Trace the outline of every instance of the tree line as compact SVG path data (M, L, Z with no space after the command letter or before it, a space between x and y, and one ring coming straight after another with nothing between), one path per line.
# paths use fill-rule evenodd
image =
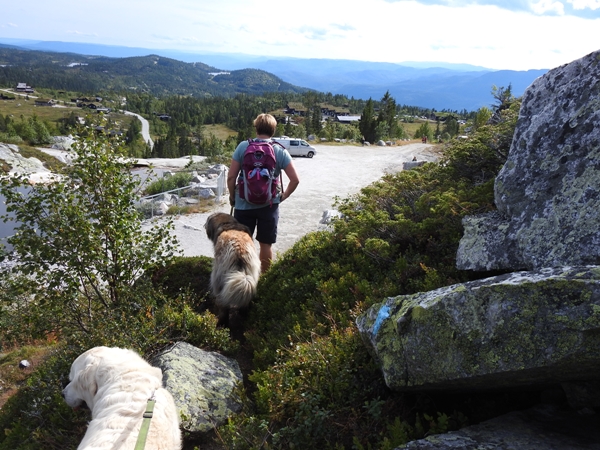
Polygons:
M310 91L305 93L273 92L257 95L240 94L230 97L197 98L186 96L172 96L161 98L142 93L127 94L127 109L147 117L151 125L151 132L157 137L153 150L147 149L146 157L177 157L189 155L217 156L232 151L238 142L254 136L253 120L259 113L270 113L280 120L276 134L305 138L311 135L329 140L339 139L376 141L380 139L394 139L420 137L408 135L400 123L402 117L436 117L441 113L434 109L398 104L388 91L379 101L350 98L343 95ZM321 109L323 104L346 109L353 115L361 115L361 120L354 124L343 124L330 117L324 120ZM454 137L458 132L458 118L470 118L473 114L466 111L441 111L447 117L444 131ZM223 141L205 133L204 126L222 124L237 132L237 136ZM287 121L284 111L288 103L301 103L304 107L303 116L293 116L292 121ZM433 137L433 129L421 131Z
M138 157L161 157L172 158L190 155L197 155L217 157L230 154L239 142L254 136L253 120L259 113L273 113L279 120L277 135L287 135L302 138L313 136L331 141L338 139L375 142L381 139L390 140L426 136L430 139L443 136L449 138L458 134L458 118L474 118L476 114L465 111L437 111L433 109L407 105L398 105L388 91L380 100L364 100L337 94L308 91L303 93L283 92L269 92L261 95L239 94L229 97L156 96L148 93L137 92L124 94L115 92L99 93L104 98L125 97L124 108L142 115L149 120L155 143L153 149L142 140L138 121L118 126L112 122L109 115L108 125L124 135L129 156ZM17 119L13 117L0 115L0 140L7 143L41 145L49 143L51 135L75 134L79 125L78 113L72 112L56 122L42 121L35 117ZM360 121L350 124L340 123L332 117L324 117L321 110L324 105L342 110L361 117ZM413 136L408 134L402 124L416 118L438 119L437 130L426 121ZM224 140L206 132L206 126L221 124L237 133ZM303 105L302 115L290 116L284 112L290 102ZM444 118L443 124L438 120Z

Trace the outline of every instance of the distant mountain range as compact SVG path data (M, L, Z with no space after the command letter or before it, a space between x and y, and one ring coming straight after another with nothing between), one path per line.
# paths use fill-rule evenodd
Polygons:
M97 55L110 58L126 58L155 55L182 63L178 77L187 72L183 67L201 67L204 73L227 72L235 74L236 80L227 87L229 91L239 88L250 78L250 83L254 82L254 88L245 92L253 92L263 88L257 85L257 72L243 72L248 69L258 69L266 88L300 92L304 88L362 99L372 98L378 101L388 90L398 104L429 108L472 111L484 106L488 106L494 102L491 94L492 86L507 87L511 84L513 95L520 96L535 79L546 73L547 69L526 71L498 70L463 64L408 62L398 64L348 60L281 58L266 57L238 54L195 54L172 50L164 50L76 43L8 39L0 38L0 47L34 51L67 53L83 55ZM214 80L227 84L226 77L211 77L210 87ZM268 81L262 71L276 76ZM182 80L181 87L193 85ZM215 90L211 95L218 95ZM219 89L223 86L212 86ZM169 65L177 65L174 61ZM197 81L193 86L198 87Z
M0 45L0 86L12 87L21 82L28 84L34 88L46 88L95 95L108 92L124 93L133 91L147 93L157 96L188 95L199 97L227 97L242 93L254 95L261 95L267 92L306 92L307 88L301 88L285 82L273 74L257 69L245 69L225 72L202 63L188 63L157 55L126 57L119 58L23 49L15 46L4 46Z

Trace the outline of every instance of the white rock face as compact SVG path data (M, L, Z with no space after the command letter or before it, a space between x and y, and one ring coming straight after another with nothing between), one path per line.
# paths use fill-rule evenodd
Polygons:
M11 166L9 173L24 173L45 172L49 172L44 167L41 161L36 158L26 158L21 155L18 145L0 143L0 160L4 160L7 164Z

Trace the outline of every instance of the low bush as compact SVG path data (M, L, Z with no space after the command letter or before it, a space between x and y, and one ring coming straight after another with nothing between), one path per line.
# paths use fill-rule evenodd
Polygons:
M145 195L149 196L158 194L180 188L185 187L190 185L192 178L192 172L178 172L170 176L165 176L151 183L145 187Z
M199 302L203 302L209 291L209 285L212 268L213 259L205 256L199 256L197 257L175 257L166 264L155 267L148 271L148 275L155 287L163 289L165 293L171 296L179 295L183 292L191 292ZM195 302L196 307L199 304Z

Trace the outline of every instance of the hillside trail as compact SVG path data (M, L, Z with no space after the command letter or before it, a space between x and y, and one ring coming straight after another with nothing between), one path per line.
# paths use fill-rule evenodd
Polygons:
M385 147L373 146L336 146L316 145L317 155L313 158L294 157L293 162L300 179L300 184L292 196L280 205L280 216L277 241L273 246L274 259L287 250L305 234L320 229L320 222L324 211L331 209L336 197L344 198L357 193L363 188L378 180L385 174L401 171L403 163L416 157L420 161L437 161L437 156L433 151L434 146L430 144L413 143L405 145ZM213 246L206 236L204 225L208 216L213 212L219 211L229 213L231 209L229 204L215 205L212 212L178 216L174 220L175 232L185 256L213 256ZM286 187L288 180L284 173L283 182Z

